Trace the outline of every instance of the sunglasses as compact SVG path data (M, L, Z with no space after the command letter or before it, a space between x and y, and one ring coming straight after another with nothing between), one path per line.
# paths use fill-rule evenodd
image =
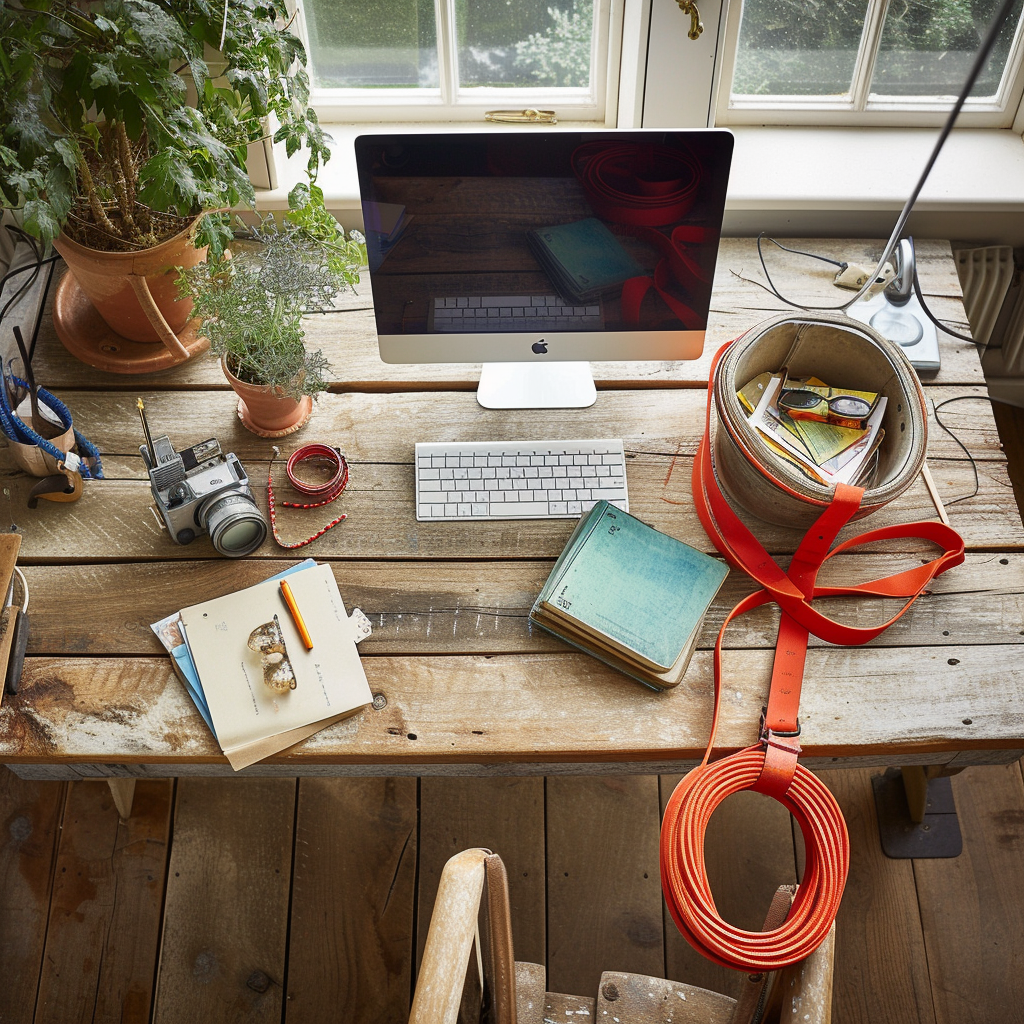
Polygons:
M793 418L825 422L835 425L856 428L862 428L872 409L872 403L860 397L841 393L827 399L818 392L807 389L783 389L778 400L778 406Z

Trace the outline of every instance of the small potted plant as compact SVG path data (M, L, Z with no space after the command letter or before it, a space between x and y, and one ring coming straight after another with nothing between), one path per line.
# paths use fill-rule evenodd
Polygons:
M304 342L303 315L328 309L340 290L359 281L358 270L366 258L361 236L347 237L321 205L308 204L277 222L268 217L252 227L242 225L230 254L180 270L179 291L192 300L199 331L209 339L212 354L220 358L225 375L239 397L238 414L244 426L262 437L279 437L299 429L310 417L313 399L326 388L329 365L322 351L307 352Z

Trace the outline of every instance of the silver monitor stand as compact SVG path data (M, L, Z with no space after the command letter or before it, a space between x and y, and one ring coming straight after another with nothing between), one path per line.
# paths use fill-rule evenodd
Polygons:
M484 363L477 392L477 401L483 407L489 409L560 409L587 408L596 402L596 389L589 362L547 362L538 362Z

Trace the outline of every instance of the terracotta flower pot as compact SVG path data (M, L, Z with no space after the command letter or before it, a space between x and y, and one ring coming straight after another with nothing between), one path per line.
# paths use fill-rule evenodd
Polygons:
M154 362L170 365L181 362L208 348L208 341L188 330L193 300L178 298L177 267L192 267L206 258L206 246L196 250L193 244L199 217L183 231L154 247L137 252L106 252L89 248L61 234L53 244L66 261L71 272L62 282L54 313L56 329L63 343L79 358L104 369L133 369L95 361L95 350L109 353L114 364L133 359L147 363L136 368L141 371L162 368ZM127 342L131 355L117 358L117 346L109 344L110 339L91 340L87 335L112 334L113 338ZM151 355L134 344L165 346ZM90 323L88 303L96 310L95 324Z
M285 395L281 388L271 388L266 385L253 385L240 380L228 368L226 360L222 358L221 363L224 374L239 398L238 407L238 416L244 426L261 437L281 437L297 431L308 422L312 412L312 398L306 394L298 400Z

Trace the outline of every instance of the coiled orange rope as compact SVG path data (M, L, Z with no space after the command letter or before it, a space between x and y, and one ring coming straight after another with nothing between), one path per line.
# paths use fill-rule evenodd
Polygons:
M838 910L848 871L849 844L845 821L832 795L816 777L796 762L800 752L798 706L809 632L833 644L863 644L879 635L908 609L934 577L964 560L964 542L956 532L940 523L926 522L888 527L860 534L829 550L836 537L858 509L863 490L838 484L834 497L799 545L787 571L782 571L730 507L715 480L710 445L710 416L714 390L709 382L705 432L694 463L693 484L695 506L707 534L732 567L747 573L763 588L743 599L728 615L719 632L714 657L714 713L708 745L702 763L682 780L667 804L661 835L661 870L663 891L671 914L684 937L704 956L724 966L751 971L775 970L805 958L826 937ZM719 916L710 889L704 859L704 836L712 813L729 795L752 788L782 802L798 821L806 846L806 867L790 915L780 927L764 932L748 932L727 923ZM771 684L758 744L711 763L720 706L723 632L734 617L772 600L780 605L782 613ZM829 557L870 542L908 537L927 539L945 550L937 559L890 576L844 587L817 587L816 574ZM898 613L877 627L850 627L827 617L811 606L815 597L869 595L908 598ZM709 374L713 383L715 368L727 345L716 354Z

